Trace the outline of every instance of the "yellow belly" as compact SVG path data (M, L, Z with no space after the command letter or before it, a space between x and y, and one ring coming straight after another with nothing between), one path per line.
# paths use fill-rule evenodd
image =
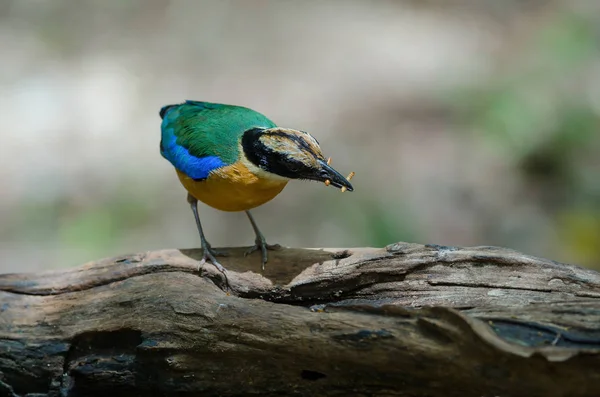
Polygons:
M178 170L177 174L181 182L188 192L198 200L214 208L224 211L242 211L252 209L269 201L279 194L287 184L287 180L274 180L262 179L250 172L246 166L239 162L229 166L213 171L205 181L195 181Z

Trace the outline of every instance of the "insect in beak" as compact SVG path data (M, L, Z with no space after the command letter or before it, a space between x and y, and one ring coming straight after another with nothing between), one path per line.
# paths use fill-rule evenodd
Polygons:
M340 175L331 168L331 157L328 157L326 164L327 168L334 171L337 175L336 176L336 180L334 184L335 187L339 187L342 193L348 190L354 190L349 182L355 174L355 172L351 172L345 179L345 181L341 178L339 178ZM328 186L332 184L332 179L325 179L324 182L325 185Z
M349 182L355 174L355 172L351 172L346 178ZM342 193L346 191L347 190L346 186L342 186L340 190L341 190Z

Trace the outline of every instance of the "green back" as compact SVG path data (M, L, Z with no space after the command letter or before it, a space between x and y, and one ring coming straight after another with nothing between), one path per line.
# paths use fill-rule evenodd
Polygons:
M162 140L166 142L175 140L176 145L187 150L191 156L198 158L217 157L226 164L231 164L239 160L239 142L243 133L247 130L258 127L267 128L272 128L276 126L273 122L263 115L250 109L238 106L205 102L188 101L182 104L164 107L164 117L162 125ZM186 161L182 158L178 160Z

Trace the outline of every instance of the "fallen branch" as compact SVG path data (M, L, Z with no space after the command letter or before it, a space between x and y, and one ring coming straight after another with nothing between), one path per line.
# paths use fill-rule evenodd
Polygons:
M288 249L272 252L265 273L259 275L260 263L254 254L244 259L243 248L228 249L230 256L221 261L228 270L228 286L214 266L206 265L198 271L198 250L164 250L98 261L76 268L36 274L0 274L0 396L240 396L245 395L278 396L600 396L600 273L493 247L460 248L398 243L383 249L318 250Z

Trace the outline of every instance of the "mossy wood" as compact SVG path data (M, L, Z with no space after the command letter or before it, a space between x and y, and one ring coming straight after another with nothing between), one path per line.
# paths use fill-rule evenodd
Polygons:
M316 250L286 248L271 252L265 273L261 275L258 253L244 258L242 248L231 249L222 262L228 269L228 284L211 264L197 269L198 250L163 250L98 261L75 268L35 274L8 274L0 276L0 396L289 396L600 396L600 273L493 247L460 248L399 243L382 249Z

